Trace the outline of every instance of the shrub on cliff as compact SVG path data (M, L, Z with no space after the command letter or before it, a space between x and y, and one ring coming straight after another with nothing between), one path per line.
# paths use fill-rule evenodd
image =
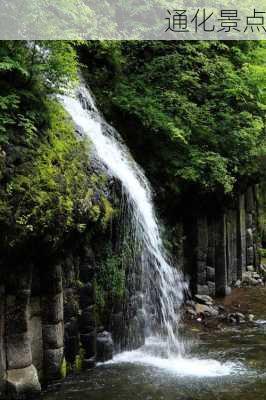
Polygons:
M169 204L174 202L179 194L194 188L196 192L210 193L214 192L229 193L238 185L250 180L257 180L261 172L259 161L265 157L265 45L261 42L199 42L126 41L117 43L99 42L90 42L80 50L82 62L87 65L87 78L109 119L114 121L138 160L143 166L162 198L167 198Z
M89 169L89 144L77 139L74 126L62 108L50 95L57 93L77 80L77 67L76 54L69 42L3 42L0 46L0 84L2 89L0 99L0 217L1 251L38 242L44 242L46 246L58 247L67 236L94 228L95 223L104 228L112 214L112 208L104 192L105 178Z

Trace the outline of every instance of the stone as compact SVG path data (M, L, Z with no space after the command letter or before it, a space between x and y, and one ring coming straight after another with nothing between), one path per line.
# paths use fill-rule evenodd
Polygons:
M97 361L104 362L109 360L112 359L113 355L114 345L111 334L107 331L103 331L103 332L97 335L96 343L97 353Z
M28 366L28 367L21 369L7 370L7 395L9 399L16 400L27 398L32 398L36 399L36 397L40 394L41 390L41 386L40 385L36 368L32 365Z
M85 369L91 369L95 367L96 363L96 358L94 357L87 359L86 358L82 360L82 368Z
M244 284L248 286L254 286L258 285L258 284L257 280L252 277L252 273L250 272L246 272L244 273L243 274L242 280L243 284Z
M50 296L44 297L42 299L42 313L43 323L46 324L55 324L61 321L63 321L63 293L61 293L54 296Z
M257 280L261 279L261 276L256 272L252 272L251 277L252 275L252 278Z
M207 277L207 281L209 281L214 282L215 280L215 268L207 266L206 269Z
M45 350L44 353L44 371L45 377L47 381L59 379L61 378L61 366L63 362L64 358L64 351L63 347L59 349L53 349Z
M253 265L254 261L254 250L253 246L249 247L247 249L247 264L249 265Z
M70 320L74 317L77 317L79 312L79 308L77 302L73 301L68 301L64 303L64 319L66 322Z
M55 295L61 293L63 289L62 278L62 268L60 264L56 265L49 266L47 270L41 272L41 282L42 290L44 295Z
M190 307L186 307L185 310L187 314L191 317L192 317L192 318L197 316L197 313L194 308Z
M197 294L202 295L209 295L209 289L208 285L197 285L196 288Z
M15 334L7 337L7 361L8 369L12 370L15 369L22 369L31 365L32 363L32 356L29 336L26 334Z
M248 272L254 272L254 266L252 265L248 265L246 268Z
M197 261L197 281L198 285L205 285L206 283L207 278L206 269L206 263L202 261Z
M253 232L251 228L248 228L246 232L246 239L247 247L252 247L253 245Z
M266 266L262 264L259 266L259 270L261 274L264 279L266 278Z
M9 295L8 294L6 304L6 314L7 316L6 321L7 327L6 327L8 334L17 334L21 333L21 334L26 332L28 328L28 316L27 311L29 299L29 296L24 297Z
M240 288L241 286L241 281L239 280L237 280L234 285L235 288Z
M211 306L203 304L196 304L195 309L196 307L196 313L198 314L202 314L207 317L214 317L218 316L219 313L217 309Z
M197 302L202 304L211 305L213 304L213 300L210 296L206 295L204 295L196 294L194 297Z
M209 293L211 296L215 296L215 283L213 282L208 281L207 284L209 289Z
M44 348L47 349L57 349L63 347L64 342L63 327L63 322L58 322L60 323L49 325L43 325L43 338Z
M229 322L234 323L243 323L245 322L245 318L244 314L240 313L241 312L236 312L234 313L230 313L228 316L228 318Z
M72 336L77 336L79 333L79 329L77 320L73 318L71 321L67 322L64 326L65 336L74 337Z
M255 316L253 314L249 314L247 317L247 320L250 322L254 321Z

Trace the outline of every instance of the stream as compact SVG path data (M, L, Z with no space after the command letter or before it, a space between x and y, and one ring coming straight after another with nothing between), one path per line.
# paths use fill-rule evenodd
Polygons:
M43 400L143 400L199 400L203 399L214 400L264 400L266 391L266 288L255 288L253 289L235 289L232 294L224 300L226 307L254 314L254 322L237 325L224 325L218 324L211 328L206 328L199 323L183 327L187 337L191 337L193 342L190 353L185 359L164 359L157 357L149 357L147 349L124 353L116 356L113 361L98 365L95 369L76 375L70 376L62 383L51 386L43 395ZM146 347L153 345L149 342Z

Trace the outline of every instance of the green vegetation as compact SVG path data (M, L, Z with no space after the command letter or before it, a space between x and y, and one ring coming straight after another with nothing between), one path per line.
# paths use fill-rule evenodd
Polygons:
M180 193L194 192L199 193L230 193L240 186L250 182L259 180L263 172L261 162L265 157L265 59L266 51L264 42L158 42L154 41L128 42L90 42L80 50L81 60L87 67L87 78L109 119L113 120L123 135L137 159L143 166L152 181L161 200L168 200L166 204L175 202Z
M0 84L1 88L0 101L0 215L1 251L5 252L29 244L34 240L56 249L71 235L79 235L86 231L95 230L95 224L105 230L112 215L112 208L104 193L106 178L89 169L89 144L76 138L74 126L60 105L53 96L61 92L64 88L75 84L77 80L77 61L76 52L71 43L61 42L2 42L0 48Z

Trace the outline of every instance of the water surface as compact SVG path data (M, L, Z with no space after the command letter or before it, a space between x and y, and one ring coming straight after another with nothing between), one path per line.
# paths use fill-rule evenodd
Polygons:
M215 327L209 328L203 328L199 323L185 328L186 334L192 338L194 343L189 354L185 360L175 358L168 360L162 357L154 357L154 350L149 352L150 347L157 345L153 342L148 343L145 349L141 349L131 353L123 353L115 357L114 361L101 365L94 369L77 376L68 377L64 383L53 387L51 392L44 393L44 400L204 400L266 400L266 288L257 289L238 289L224 302L233 310L248 311L254 314L256 322L252 324L236 325L227 325L219 324Z

